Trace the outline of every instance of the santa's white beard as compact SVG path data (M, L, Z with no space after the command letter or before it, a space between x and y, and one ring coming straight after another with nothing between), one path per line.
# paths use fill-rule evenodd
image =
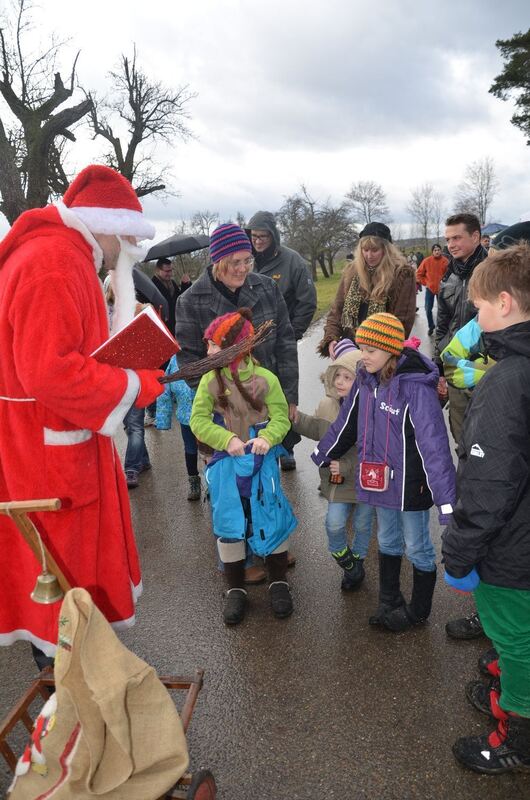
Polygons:
M136 297L132 269L137 262L141 261L145 254L145 248L134 245L119 237L120 244L120 252L115 269L109 271L115 300L112 320L111 335L117 332L134 319L136 305Z

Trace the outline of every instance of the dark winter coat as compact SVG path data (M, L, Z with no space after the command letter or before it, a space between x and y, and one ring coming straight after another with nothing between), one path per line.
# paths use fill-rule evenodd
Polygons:
M277 376L289 404L298 402L298 359L296 342L285 302L275 282L267 277L251 272L238 292L235 304L213 284L210 274L206 271L178 298L176 312L176 338L181 348L178 358L181 367L206 356L206 347L203 337L207 326L217 317L243 307L252 309L253 323L256 328L267 320L273 320L275 324L266 340L254 349L253 353L263 367L267 368ZM199 382L188 381L192 388L196 388Z
M191 282L182 282L179 286L174 279L171 280L174 290L173 294L168 288L167 284L155 275L151 280L166 299L168 306L168 319L167 324L170 331L174 336L175 326L175 314L176 302L179 296L191 286Z
M450 513L455 499L455 472L450 452L446 427L436 390L439 374L435 364L415 350L406 348L399 360L396 372L388 384L379 384L377 376L369 373L360 365L349 396L342 405L339 415L315 450L312 457L318 466L341 457L356 441L359 464L362 460L366 434L365 461L380 462L386 461L390 468L389 488L383 492L366 491L361 488L357 477L357 500L371 505L401 510L424 510L436 503L444 514ZM388 428L388 450L386 445Z
M476 266L484 260L489 254L480 244L465 263L450 257L448 268L440 283L437 299L438 304L437 321L435 336L435 361L441 369L441 353L450 342L458 330L468 323L477 314L474 306L468 299L468 288L469 280Z
M530 321L487 335L489 352L497 362L476 386L467 409L460 443L457 479L457 502L452 521L443 536L443 552L446 569L453 577L464 577L475 565L483 582L501 587L530 590Z
M275 280L285 300L288 310L291 323L297 340L301 338L311 323L317 304L315 287L306 261L295 251L285 246L280 244L280 237L273 213L260 211L253 216L246 227L249 238L251 229L268 231L273 236L273 243L270 250L262 254L254 253L256 260L256 271Z

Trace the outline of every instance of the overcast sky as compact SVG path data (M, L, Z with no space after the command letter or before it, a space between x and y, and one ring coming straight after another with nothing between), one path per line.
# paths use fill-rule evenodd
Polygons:
M194 140L156 153L172 164L173 188L181 195L164 201L145 198L144 207L157 224L160 239L169 234L180 218L187 218L197 209L219 211L224 221L240 210L249 217L257 209L275 210L303 181L315 198L339 203L353 182L373 179L384 186L394 222L405 225L409 220L406 210L411 188L429 180L444 194L446 209L450 211L455 189L468 162L492 155L502 185L491 212L492 219L509 224L530 213L530 151L522 134L509 123L514 107L489 95L487 90L503 66L494 42L530 28L530 8L527 0L411 0L327 0L322 4L298 0L184 0L143 3L103 0L72 4L71 0L45 0L32 13L44 42L52 31L71 40L65 56L81 49L77 75L81 85L104 92L106 73L116 65L121 52L131 52L134 42L146 73L170 86L186 84L198 95L189 105ZM82 138L71 152L71 166L79 168L97 157L100 146Z

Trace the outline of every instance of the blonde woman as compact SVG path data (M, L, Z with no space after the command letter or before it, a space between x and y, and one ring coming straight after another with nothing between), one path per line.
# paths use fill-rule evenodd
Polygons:
M383 223L371 222L361 231L353 261L344 270L335 299L326 319L323 338L318 347L320 355L334 358L335 344L343 338L355 339L356 330L365 319L375 313L388 312L394 314L402 323L408 339L414 323L416 308L416 280L415 271L393 244L389 228Z

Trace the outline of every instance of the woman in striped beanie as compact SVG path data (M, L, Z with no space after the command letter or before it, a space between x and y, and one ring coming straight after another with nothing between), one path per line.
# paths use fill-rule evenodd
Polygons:
M319 467L342 457L352 445L356 443L359 466L357 477L357 501L375 507L378 527L380 585L379 606L368 622L399 632L426 621L430 613L436 578L435 552L429 532L429 509L435 503L439 508L440 525L448 524L455 499L455 474L445 423L437 394L438 368L418 350L404 346L405 328L396 316L384 312L372 315L359 325L354 339L361 351L361 361L353 387L336 420L311 457ZM400 573L403 554L413 565L413 588L410 602L406 603L400 590Z

